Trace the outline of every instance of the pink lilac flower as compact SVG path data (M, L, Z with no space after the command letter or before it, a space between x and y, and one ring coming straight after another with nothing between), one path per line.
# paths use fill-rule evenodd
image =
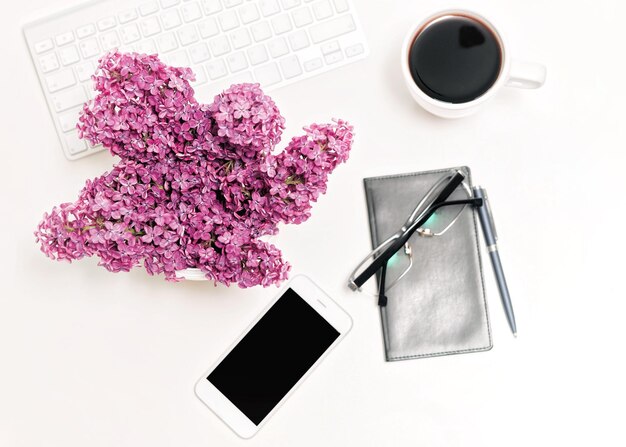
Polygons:
M111 52L101 59L93 81L97 94L93 100L85 104L77 126L80 136L95 144L101 144L121 159L110 172L87 182L76 201L59 205L46 213L35 234L43 252L52 259L72 261L87 256L99 256L100 265L113 272L126 271L141 265L151 274L163 274L167 280L177 280L176 271L188 268L198 268L212 281L244 287L277 284L286 279L290 267L276 247L257 238L276 234L280 223L302 223L310 216L312 203L325 192L329 174L341 163L347 161L353 138L352 127L341 119L328 124L314 124L304 129L304 135L292 139L284 151L274 154L274 148L280 141L285 121L272 99L264 94L257 84L237 84L218 95L211 104L199 104L189 83L195 77L190 69L165 66L156 56Z

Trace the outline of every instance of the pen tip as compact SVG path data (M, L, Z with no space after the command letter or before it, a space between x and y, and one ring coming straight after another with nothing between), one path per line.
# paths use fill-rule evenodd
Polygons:
M513 335L516 339L517 337L517 332L513 332Z

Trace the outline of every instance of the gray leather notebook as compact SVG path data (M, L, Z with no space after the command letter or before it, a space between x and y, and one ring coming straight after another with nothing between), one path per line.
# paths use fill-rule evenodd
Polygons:
M409 242L412 248L413 266L397 284L387 291L387 305L380 308L386 358L390 361L482 351L491 349L492 343L483 279L476 211L470 206L466 206L454 223L442 236L428 237L413 234ZM400 228L420 200L450 169L439 170L364 179L373 248L377 246ZM471 190L471 179L469 167L454 168L466 173L466 182ZM392 269L400 268L389 263L387 278L400 275Z

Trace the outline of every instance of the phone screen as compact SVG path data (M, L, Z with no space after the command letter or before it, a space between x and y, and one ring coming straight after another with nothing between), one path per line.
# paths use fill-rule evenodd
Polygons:
M257 426L261 422L341 334L290 287L209 375L206 379L213 385Z

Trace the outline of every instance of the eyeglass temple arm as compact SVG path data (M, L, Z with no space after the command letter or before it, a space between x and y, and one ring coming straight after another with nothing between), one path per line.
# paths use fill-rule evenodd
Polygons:
M417 220L406 230L402 236L397 239L385 250L378 256L374 260L360 275L355 278L354 283L358 289L377 272L408 240L417 229L422 226L439 207L444 206L443 203L463 181L465 177L460 171L457 171L438 195L424 214L422 218ZM462 202L467 204L467 201ZM447 203L452 205L452 202Z
M386 294L385 296L386 286L386 279L387 265L385 264L384 263L381 269L380 281L378 301L378 305L382 307L386 306L388 300Z

